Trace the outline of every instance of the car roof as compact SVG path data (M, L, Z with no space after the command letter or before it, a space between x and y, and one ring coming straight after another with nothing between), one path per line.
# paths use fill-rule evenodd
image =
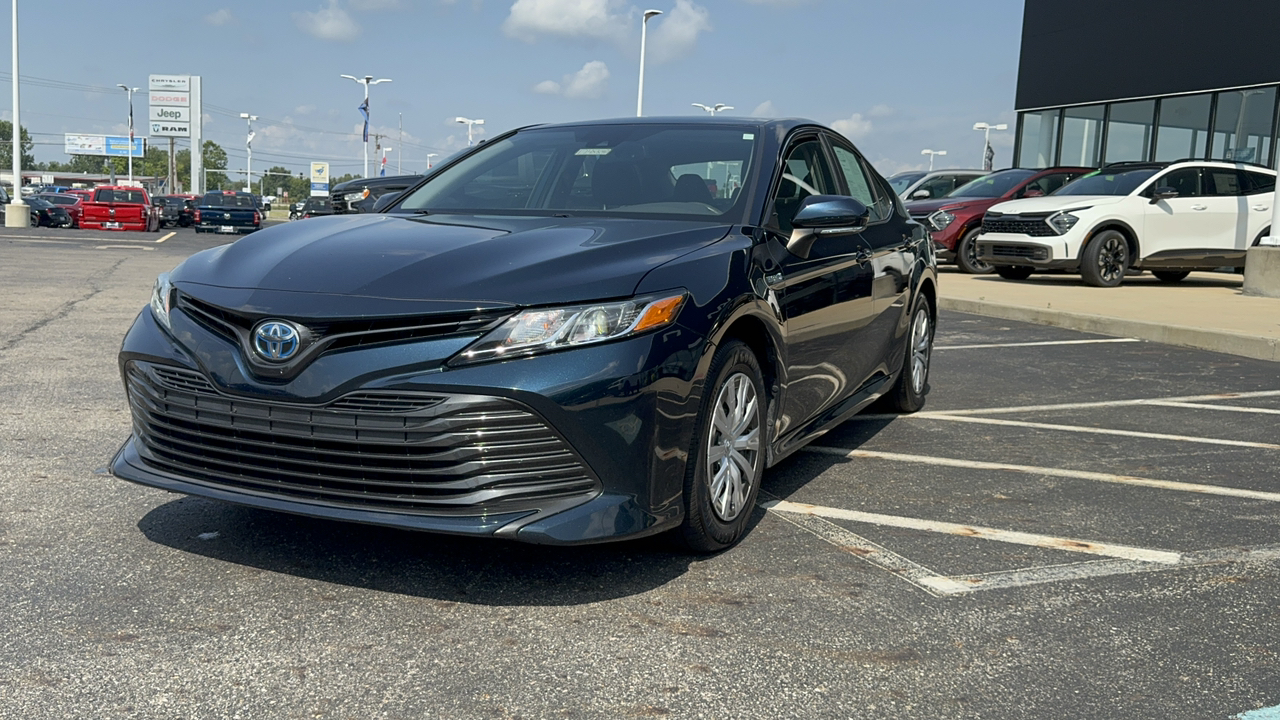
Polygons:
M1195 166L1239 169L1272 174L1276 174L1276 171L1263 165L1248 162L1217 160L1189 159L1183 159L1172 161L1130 161L1111 163L1103 166L1100 171L1124 171L1146 169L1163 169L1175 167Z
M356 186L373 187L391 184L398 184L406 182L414 183L423 178L425 176L418 174L405 174L407 175L386 176L382 176L370 178L359 178L343 182L332 186L331 192L345 189Z

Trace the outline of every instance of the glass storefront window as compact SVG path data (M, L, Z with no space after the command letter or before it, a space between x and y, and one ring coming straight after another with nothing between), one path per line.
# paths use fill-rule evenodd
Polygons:
M1100 147L1105 107L1101 105L1067 108L1064 113L1061 150L1059 164L1067 166L1095 167L1099 164Z
M1022 115L1021 134L1019 141L1019 155L1016 166L1022 168L1046 168L1056 163L1055 150L1057 141L1059 110L1026 113Z
M1172 97L1163 99L1160 104L1159 123L1156 142L1155 161L1172 161L1191 158L1204 159L1207 145L1212 94Z
M1107 131L1107 140L1104 158L1105 163L1127 161L1139 161L1146 160L1151 141L1155 104L1154 99L1112 104Z
M1251 162L1263 164L1271 161L1273 124L1276 100L1276 87L1221 92L1217 94L1218 103L1213 136L1212 158L1233 161Z

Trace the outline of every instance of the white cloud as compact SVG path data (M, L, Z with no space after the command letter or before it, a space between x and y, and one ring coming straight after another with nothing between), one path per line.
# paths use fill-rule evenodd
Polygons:
M631 20L623 0L515 0L503 25L503 31L509 36L531 42L542 36L619 41L627 34Z
M569 98L597 98L603 95L606 89L610 73L605 63L601 61L589 61L579 71L564 76L560 82L546 80L534 86L534 91L539 93L562 95Z
M301 105L295 108L294 112L300 115L309 115L316 111L316 105Z
M295 24L303 31L319 39L346 42L353 40L360 34L360 27L339 4L338 0L329 0L328 6L312 12L300 12L292 14Z
M654 62L662 63L678 59L692 52L701 33L711 30L708 10L688 0L676 0L675 6L670 12L658 19L658 24L652 31L648 40L648 49Z
M855 113L848 118L837 120L831 123L831 127L851 140L856 141L867 136L872 131L873 127L872 122L860 113Z
M894 110L889 106L882 104L878 104L870 109L867 114L868 117L877 118L888 117L894 115Z
M234 21L234 17L230 10L226 8L220 8L214 12L204 16L203 21L208 24L216 26L221 26L226 25Z
M373 11L382 10L399 9L404 6L401 0L348 0L352 9L358 11Z
M750 113L751 117L764 118L770 118L779 117L780 115L775 105L771 100L767 100L759 105Z

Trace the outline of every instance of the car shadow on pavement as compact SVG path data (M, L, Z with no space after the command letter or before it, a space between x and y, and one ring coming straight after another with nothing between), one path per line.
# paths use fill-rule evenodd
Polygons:
M643 593L663 585L685 573L700 558L681 549L675 539L665 535L623 542L575 547L551 547L482 538L458 537L305 517L233 505L194 497L182 497L150 510L138 523L139 530L151 541L187 553L259 569L331 583L445 601L498 606L555 606L585 604Z
M802 449L784 460L766 472L761 488L763 492L781 499L787 499L834 466L849 462L845 457L825 452L815 452ZM844 422L810 444L814 447L835 448L845 451L856 450L877 435L894 420L889 417Z

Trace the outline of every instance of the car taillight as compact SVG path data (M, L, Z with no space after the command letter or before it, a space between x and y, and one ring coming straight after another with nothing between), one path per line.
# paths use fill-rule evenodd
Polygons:
M260 212L255 211L254 214L254 224L256 225L261 223L261 217L259 213Z
M198 209L194 211L194 222L198 223L201 222L201 213Z

